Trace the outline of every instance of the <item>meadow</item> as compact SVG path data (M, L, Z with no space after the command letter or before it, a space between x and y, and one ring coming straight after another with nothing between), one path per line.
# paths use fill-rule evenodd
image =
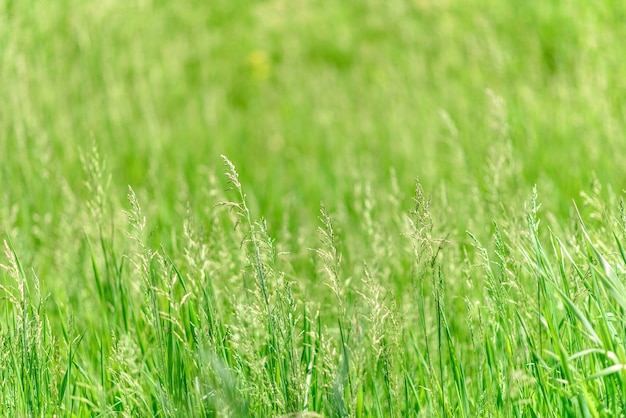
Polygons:
M23 417L615 417L626 416L626 148L625 7L620 1L368 0L349 2L314 0L182 0L24 1L0 0L0 307L0 416Z

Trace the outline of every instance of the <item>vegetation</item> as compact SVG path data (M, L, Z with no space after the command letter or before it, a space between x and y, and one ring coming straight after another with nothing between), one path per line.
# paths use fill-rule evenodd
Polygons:
M45 2L0 0L0 239L5 251L0 263L0 416L66 416L487 417L626 416L626 164L623 39L626 8L619 2L543 2L366 0L361 2L287 1L61 1Z

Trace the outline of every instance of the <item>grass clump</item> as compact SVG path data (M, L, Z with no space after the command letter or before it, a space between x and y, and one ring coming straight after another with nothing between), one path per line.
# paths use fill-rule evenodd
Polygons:
M81 296L89 307L72 306L72 296L61 293L41 296L41 285L34 268L28 276L14 246L6 241L4 271L4 380L9 383L0 407L6 414L100 414L184 416L286 416L404 416L619 415L623 410L624 329L620 325L625 307L623 204L611 196L612 209L600 203L601 187L585 197L585 206L598 234L590 232L579 214L561 236L540 225L540 207L535 189L526 207L526 225L516 220L492 221L492 238L485 244L471 232L466 242L437 226L421 183L416 183L413 208L382 227L373 215L380 202L367 193L357 215L364 217L362 229L338 231L334 217L324 205L320 211L317 249L281 251L263 219L254 219L235 166L225 156L226 176L234 201L216 190L208 219L197 219L189 212L169 249L151 244L148 220L132 187L128 194L127 226L125 235L108 236L102 224L84 233L78 246L86 257L79 271L87 278ZM370 239L353 248L350 234Z

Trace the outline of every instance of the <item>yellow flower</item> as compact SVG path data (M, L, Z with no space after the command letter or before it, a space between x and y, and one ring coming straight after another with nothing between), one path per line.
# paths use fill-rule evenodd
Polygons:
M247 61L253 78L259 80L264 80L270 77L271 73L271 63L268 55L265 51L261 50L255 50L248 54Z

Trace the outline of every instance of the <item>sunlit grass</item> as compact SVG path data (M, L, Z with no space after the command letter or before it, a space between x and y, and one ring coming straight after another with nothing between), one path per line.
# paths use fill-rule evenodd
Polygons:
M616 3L543 3L366 1L361 3L218 1L199 5L186 2L80 2L68 0L41 5L25 2L0 2L0 235L4 256L0 258L0 416L175 416L404 417L619 416L625 414L626 217L623 200L626 149L621 71L624 8Z

